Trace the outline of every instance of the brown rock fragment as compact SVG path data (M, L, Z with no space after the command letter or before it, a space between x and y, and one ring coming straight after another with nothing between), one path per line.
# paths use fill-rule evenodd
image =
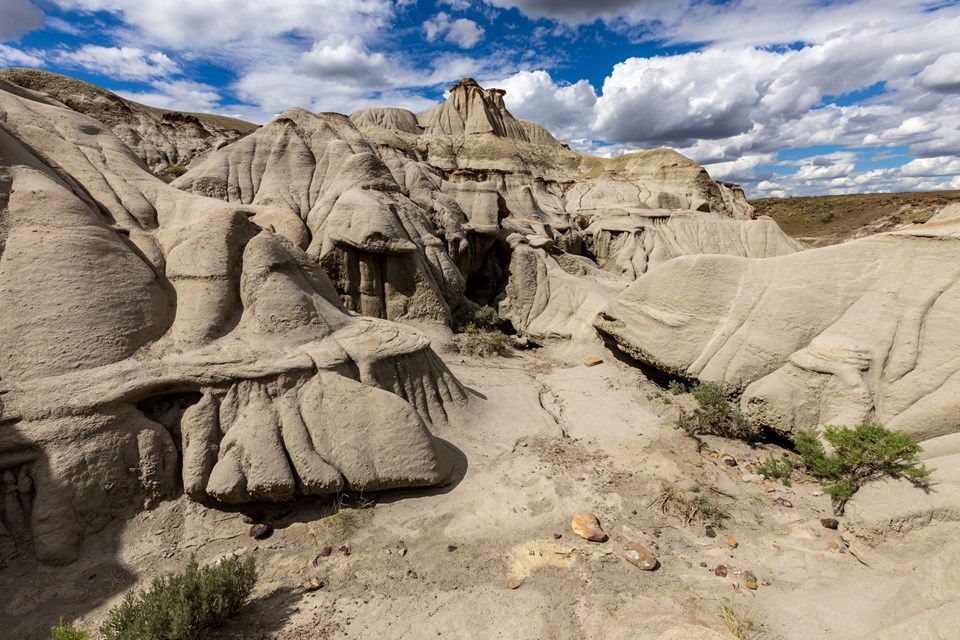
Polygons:
M729 548L734 549L738 547L739 545L736 539L732 537L728 537L726 541L726 543Z
M824 518L820 520L822 526L828 529L837 530L839 526L839 521L834 518Z
M601 528L600 523L596 516L592 514L576 514L571 521L571 528L574 533L580 537L590 541L599 542L605 542L608 538L607 534Z
M636 542L631 542L627 544L624 557L630 563L645 571L655 571L659 566L658 560L651 550L643 545Z
M587 367L593 367L603 363L603 359L598 356L593 355L587 358L583 364Z
M718 577L726 577L728 572L726 565L721 564L714 567L714 574Z

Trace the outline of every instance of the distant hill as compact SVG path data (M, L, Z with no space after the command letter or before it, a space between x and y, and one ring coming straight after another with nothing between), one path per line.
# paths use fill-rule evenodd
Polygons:
M5 81L33 91L41 92L75 111L94 118L107 125L161 178L172 180L198 157L239 139L257 129L258 125L226 116L161 109L145 105L126 99L100 87L74 78L36 69L0 69L0 81Z
M943 207L952 203L960 202L960 191L940 191L936 192L911 192L759 199L750 201L758 214L772 217L786 233L810 247L824 246L839 243L845 240L893 230L902 225L926 222Z

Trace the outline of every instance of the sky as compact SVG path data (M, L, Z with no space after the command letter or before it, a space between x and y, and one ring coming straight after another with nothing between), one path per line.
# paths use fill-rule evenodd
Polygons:
M715 179L741 183L750 198L878 191L960 189L960 0L85 0L0 0L0 66L37 67L81 78L140 102L164 108L219 113L264 123L291 106L347 113L369 106L397 106L420 112L442 101L449 86L463 77L474 77L485 87L503 87L507 106L515 116L539 122L579 151L606 156L663 146L673 147L706 167Z

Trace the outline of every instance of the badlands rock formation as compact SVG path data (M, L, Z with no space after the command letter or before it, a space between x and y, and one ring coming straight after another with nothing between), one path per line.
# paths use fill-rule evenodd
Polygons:
M178 165L185 168L197 157L230 143L255 130L257 126L237 119L220 116L163 110L133 102L94 85L62 75L36 69L1 69L0 79L45 94L52 100L104 123L158 175L164 175L167 168Z
M466 401L464 390L431 350L428 341L413 329L347 312L323 270L293 242L256 224L256 220L286 220L288 211L230 204L177 190L150 174L139 157L105 125L32 92L0 81L0 374L0 474L4 492L0 512L0 543L7 541L51 564L73 561L84 535L104 527L114 513L184 492L195 498L235 503L253 500L286 501L298 495L333 493L347 487L369 489L444 483L452 467L448 448L430 434L429 426Z
M563 264L584 264L575 258L594 252L600 265L621 281L610 285L610 292L619 291L652 264L686 253L720 252L762 257L793 252L798 247L769 222L751 222L752 210L736 186L716 183L698 165L666 148L605 161L573 152L538 125L515 119L505 107L502 90L485 90L469 78L451 88L448 100L419 116L401 109L369 109L345 116L291 109L256 133L209 156L174 183L177 188L241 204L269 206L289 213L262 222L302 247L325 268L347 308L376 318L447 320L460 308L474 303L498 304L517 329L541 335L593 334L586 314L571 324L583 296L562 291L555 301L547 272L559 275ZM567 287L593 289L595 278L574 272Z
M960 308L960 224L949 220L815 250L765 260L728 256L687 256L662 264L637 281L599 313L594 325L622 349L644 363L682 377L722 383L733 391L742 391L742 407L752 419L786 435L823 424L854 424L873 419L925 439L960 431L956 400L960 391L960 340L953 326Z

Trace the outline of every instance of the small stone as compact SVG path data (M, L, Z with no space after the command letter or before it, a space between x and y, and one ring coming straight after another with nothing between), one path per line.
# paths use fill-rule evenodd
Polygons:
M450 545L447 547L447 551L451 553L457 551L458 547L454 545Z
M745 581L750 582L757 582L757 578L753 572L749 570L745 570L741 572L741 576Z
M269 538L273 532L273 526L268 523L264 524L256 524L252 525L249 534L251 536L258 540L263 540Z
M719 452L714 450L709 453L708 456L712 461L718 461L720 456Z
M702 568L707 568L708 566L706 562L702 561L698 565Z
M723 459L723 463L729 467L734 467L739 466L737 462L733 457L728 455L728 456L724 457Z
M553 535L554 539L558 540L562 538L562 534L558 533L554 533Z
M839 529L839 521L834 518L825 518L820 520L821 524L824 528L835 530Z
M319 553L320 557L324 557L324 558L332 556L333 548L329 546L327 546Z
M752 483L756 482L759 483L764 478L758 474L746 473L741 476L741 480L746 483Z
M590 541L599 542L605 542L608 538L607 534L603 531L596 516L592 514L576 514L571 522L571 528L574 533L580 537Z
M739 545L737 541L737 540L732 537L728 537L726 541L727 546L732 549L736 549Z
M772 547L775 551L779 551L782 549L781 545L778 544L773 542Z
M782 497L778 497L775 501L778 505L788 508L792 508L794 503Z
M728 573L728 569L726 565L721 564L714 567L714 572L715 576L720 577L726 577Z
M755 580L747 580L746 582L745 580L745 585L748 589L753 590L757 590L758 588L758 582Z
M626 545L625 559L635 566L645 571L653 571L657 569L659 565L657 558L650 549L636 542L631 542Z
M587 358L583 364L587 367L593 367L601 364L605 361L600 357L594 355Z
M515 578L508 581L508 588L512 590L516 590L523 584L523 580Z
M821 491L814 491L813 493L812 491L812 496L817 497L821 497L823 494L823 492Z
M713 526L709 525L708 524L705 528L705 535L709 538L716 538L717 534Z
M348 556L351 554L351 550L349 546L345 544L339 547L339 552L346 556Z
M318 577L314 576L307 580L304 584L304 588L307 592L311 592L316 591L324 587L324 582Z
M828 545L830 549L834 550L838 550L841 546L836 542L837 541L831 540Z

